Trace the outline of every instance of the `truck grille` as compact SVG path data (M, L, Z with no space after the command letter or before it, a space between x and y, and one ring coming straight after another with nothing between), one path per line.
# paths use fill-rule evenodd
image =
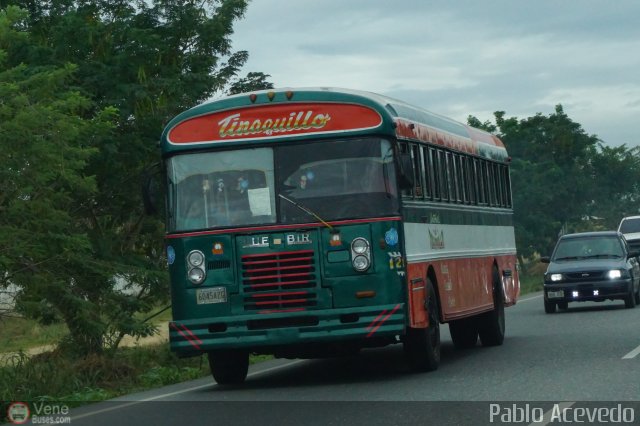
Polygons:
M568 280L573 282L578 281L588 281L599 280L603 279L604 275L604 271L584 271L586 272L569 273L564 275L568 278Z
M258 311L262 313L300 311L317 305L316 282L316 274L313 250L296 251L249 255L242 256L242 282L244 297L244 306L246 311Z

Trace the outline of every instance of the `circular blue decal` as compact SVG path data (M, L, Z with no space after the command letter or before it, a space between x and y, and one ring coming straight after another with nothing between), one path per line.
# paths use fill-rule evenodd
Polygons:
M394 228L389 229L385 234L385 240L386 244L390 246L394 246L398 244L399 239L397 230Z
M167 246L167 260L169 265L171 265L174 263L175 259L175 251L173 247L171 246Z

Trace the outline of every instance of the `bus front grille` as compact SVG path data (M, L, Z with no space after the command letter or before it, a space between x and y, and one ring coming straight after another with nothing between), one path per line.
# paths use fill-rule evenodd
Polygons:
M242 280L245 310L264 312L262 313L300 311L317 305L316 282L316 274L313 250L282 252L242 256Z

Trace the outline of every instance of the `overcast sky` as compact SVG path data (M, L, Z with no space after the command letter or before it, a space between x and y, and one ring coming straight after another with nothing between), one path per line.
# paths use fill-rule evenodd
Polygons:
M640 0L634 0L441 0L252 0L244 18L235 24L233 50L248 50L249 59L242 73L260 71L270 75L275 87L341 87L371 91L397 98L466 123L467 115L474 115L482 121L493 119L493 111L504 110L507 117L527 118L537 113L552 114L556 104L562 104L569 117L610 145L640 145L640 135L634 129L640 121Z

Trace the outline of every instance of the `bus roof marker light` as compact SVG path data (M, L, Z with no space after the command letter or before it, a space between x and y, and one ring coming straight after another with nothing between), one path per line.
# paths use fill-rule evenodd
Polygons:
M268 91L267 96L269 100L269 101L273 101L273 100L275 97L275 92L269 92Z
M256 94L252 94L248 96L250 97L249 98L252 103L255 103L256 99L257 101L257 96Z
M287 100L291 100L294 94L294 92L292 91L287 91L286 90L285 95L287 99Z

